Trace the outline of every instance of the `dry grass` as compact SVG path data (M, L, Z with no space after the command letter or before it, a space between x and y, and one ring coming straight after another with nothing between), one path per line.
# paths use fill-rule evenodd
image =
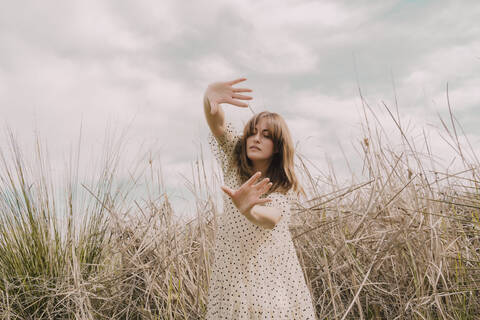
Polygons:
M205 312L215 226L218 214L216 188L208 184L202 157L197 161L190 188L196 196L196 218L186 223L176 218L165 194L157 187L163 183L151 161L145 161L140 173L131 176L130 184L114 191L118 153L104 159L104 167L94 185L83 184L72 169L63 197L58 196L39 143L35 171L29 168L12 135L10 149L1 153L2 164L0 196L0 318L8 319L201 319ZM340 186L333 172L322 184L308 170L304 158L299 156L299 173L307 180L308 199L297 204L293 211L291 230L297 252L312 291L319 319L475 319L480 317L480 192L479 163L475 156L467 157L467 149L459 143L454 115L450 113L451 129L443 122L447 140L465 167L459 172L440 172L435 169L435 156L428 152L422 154L406 134L398 119L392 116L403 139L402 147L392 148L381 125L365 102L365 117L361 141L364 169L361 181L353 180L350 186ZM128 195L136 184L144 180L148 193L145 199L129 199ZM80 211L74 203L80 188L90 195ZM66 216L66 222L60 225L59 215ZM65 209L58 209L58 203L63 201Z

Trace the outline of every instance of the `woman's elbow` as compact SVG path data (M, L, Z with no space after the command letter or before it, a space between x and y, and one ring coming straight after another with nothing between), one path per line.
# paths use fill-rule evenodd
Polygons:
M278 224L282 218L282 216L277 217L274 221L272 221L270 230L273 230Z

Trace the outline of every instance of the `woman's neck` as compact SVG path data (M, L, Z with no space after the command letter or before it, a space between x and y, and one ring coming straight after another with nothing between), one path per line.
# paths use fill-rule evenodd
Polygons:
M261 173L260 179L262 179L266 177L266 174L270 165L271 161L272 160L263 160L259 161L255 161L257 162L253 163L253 167L255 171L256 172L260 171Z

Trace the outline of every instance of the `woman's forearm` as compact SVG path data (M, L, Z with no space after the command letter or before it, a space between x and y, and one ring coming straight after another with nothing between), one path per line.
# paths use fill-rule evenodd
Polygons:
M251 222L258 226L262 227L266 229L273 229L278 222L281 218L281 214L279 209L274 207L270 207L255 205L250 209L250 211L245 214L245 217Z
M204 98L204 111L207 122L210 128L210 129L215 136L220 136L223 134L225 121L225 115L223 109L219 103L218 108L218 110L213 116L210 111L211 107L209 101L205 95Z

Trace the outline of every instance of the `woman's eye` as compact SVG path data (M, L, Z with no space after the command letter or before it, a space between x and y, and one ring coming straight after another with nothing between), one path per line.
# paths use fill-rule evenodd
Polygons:
M271 138L270 134L263 134L263 136L267 138ZM257 132L253 132L249 135L252 136L253 136L257 134Z

